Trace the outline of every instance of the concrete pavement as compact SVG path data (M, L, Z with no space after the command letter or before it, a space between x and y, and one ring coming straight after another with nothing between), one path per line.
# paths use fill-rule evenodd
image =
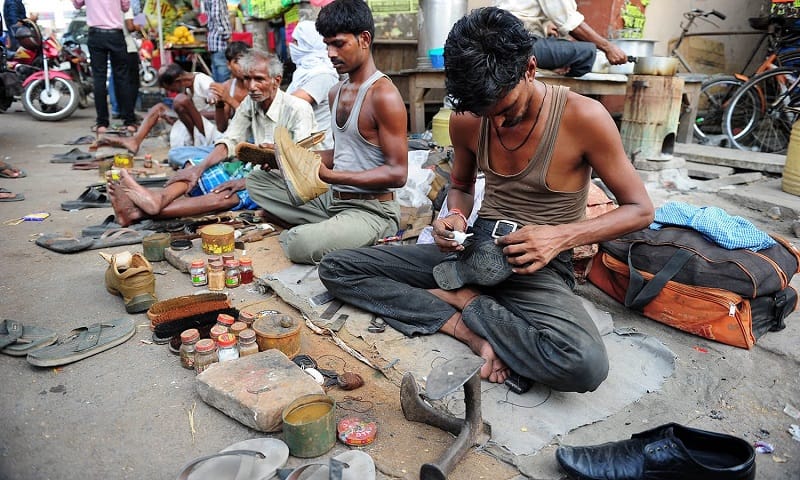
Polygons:
M149 331L143 326L128 343L58 370L32 367L23 359L0 355L0 424L0 479L174 479L179 467L192 458L211 453L239 440L260 436L200 401L194 390L194 374L177 366L177 359L162 346L148 345ZM790 315L786 331L766 334L750 352L688 335L631 313L588 284L580 292L612 313L616 327L629 327L658 338L678 355L676 372L659 391L648 393L641 400L598 423L579 428L530 457L502 458L517 467L503 467L478 451L469 455L470 468L457 469L451 479L516 478L565 479L553 456L557 443L584 445L624 439L637 432L670 422L734 434L752 442L760 439L775 446L775 453L757 455L758 478L795 480L800 476L800 444L787 433L790 424L800 422L783 412L788 404L800 408L800 360L798 312ZM105 292L102 279L105 263L95 251L63 256L32 244L36 234L67 230L79 234L82 227L102 222L111 209L92 209L70 212L59 210L60 202L76 198L97 176L97 171L72 171L68 165L49 164L50 155L70 150L63 142L88 133L95 113L91 109L78 111L73 117L58 123L36 122L14 105L11 111L0 115L0 158L27 171L26 179L0 179L0 187L26 195L26 201L0 204L2 221L41 211L51 213L45 221L1 226L0 259L0 318L11 318L49 327L62 334L79 325L126 315L121 301ZM738 186L715 193L673 191L657 188L650 191L656 205L670 200L723 207L729 213L744 216L764 230L778 233L797 243L791 224L800 211L800 198L777 191L772 179L754 185ZM421 426L401 433L400 411L384 411L382 451L364 449L378 460L379 478L416 478L420 463L451 442L450 437ZM157 287L162 298L193 293L187 276L168 266L158 266ZM239 289L232 300L239 305L264 297L258 293ZM137 325L147 325L145 315L137 315ZM188 420L193 417L193 434Z

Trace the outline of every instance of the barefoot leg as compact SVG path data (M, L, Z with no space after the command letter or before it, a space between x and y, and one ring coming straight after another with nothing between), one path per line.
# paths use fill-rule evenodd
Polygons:
M510 373L509 369L502 360L498 358L488 341L476 334L466 326L462 320L460 312L457 312L440 328L440 332L450 335L468 345L473 352L487 361L481 368L480 373L480 377L494 383L503 383Z
M111 201L112 206L115 212L116 220L122 227L126 227L145 217L145 213L134 204L120 185L109 182L107 185L107 191Z

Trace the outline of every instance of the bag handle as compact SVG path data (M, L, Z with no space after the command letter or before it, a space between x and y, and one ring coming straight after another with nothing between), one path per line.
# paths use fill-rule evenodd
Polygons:
M681 269L695 254L688 250L680 248L676 251L660 271L654 275L652 279L646 282L643 276L634 268L631 255L633 247L637 242L635 242L630 245L628 252L629 282L628 287L624 301L625 306L637 310L641 310L655 298L663 288Z

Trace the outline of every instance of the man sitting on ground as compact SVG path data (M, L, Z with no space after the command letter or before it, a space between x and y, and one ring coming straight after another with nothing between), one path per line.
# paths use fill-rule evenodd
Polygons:
M532 38L518 18L506 11L491 7L473 10L454 25L445 44L445 85L457 111L450 118L450 133L455 154L448 197L449 216L433 221L435 244L384 246L338 251L327 254L319 266L320 279L335 297L375 314L406 335L445 333L463 342L486 361L480 371L481 378L501 384L512 376L516 391L524 391L533 380L559 391L594 391L608 375L608 357L598 330L574 290L571 248L603 241L649 225L655 212L644 185L625 153L613 119L600 103L560 87L549 86L535 79L536 69ZM590 220L584 218L590 179L594 171L611 190L620 207ZM485 196L465 246L455 240L455 232L464 233L472 207L477 170L485 172Z
M197 72L193 73L187 72L178 64L173 63L162 68L159 75L159 86L170 92L178 94L173 98L173 110L177 117L177 122L169 106L162 102L150 108L141 124L132 137L101 136L92 146L91 150L104 146L122 147L135 154L139 151L141 144L155 125L161 119L174 124L170 131L170 144L172 148L179 146L196 146L213 145L221 136L214 122L216 98L211 94L212 79L207 75Z
M283 70L282 62L275 55L252 48L240 61L244 74L244 82L250 95L241 102L225 134L216 143L214 148L199 165L189 166L177 172L162 190L150 190L140 185L124 170L120 172L119 184L109 183L108 190L118 223L124 227L145 217L172 218L202 214L223 210L254 209L258 208L245 189L245 177L250 171L239 162L225 162L233 156L237 144L247 139L250 134L260 143L273 143L274 128L279 124L287 127L295 141L309 136L316 128L312 109L308 103L300 99L286 94L279 89Z
M214 118L218 132L225 132L233 115L240 104L249 93L244 81L244 74L240 64L241 59L251 48L244 42L236 41L230 43L225 50L228 68L232 77L223 83L213 83L210 87L210 94L216 98ZM195 159L202 159L212 151L215 144L198 146L172 146L168 153L169 164L176 169L184 167L187 161Z
M375 244L378 239L397 233L401 211L390 189L402 187L406 183L408 149L406 133L407 116L401 95L388 77L376 68L372 54L374 23L372 13L364 0L336 0L321 9L315 25L328 47L328 55L338 74L347 74L347 78L333 87L329 94L329 102L332 107L334 149L320 152L323 164L319 167L319 178L332 186L328 191L299 207L292 201L285 182L278 172L258 170L247 177L247 188L254 200L270 214L295 227L283 232L280 237L281 245L291 262L309 264L319 262L323 255L334 250Z

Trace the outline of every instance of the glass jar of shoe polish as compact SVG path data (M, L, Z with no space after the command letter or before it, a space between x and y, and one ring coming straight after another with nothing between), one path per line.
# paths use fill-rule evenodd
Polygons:
M259 352L259 348L256 342L256 334L254 330L248 328L240 332L238 342L239 340L239 356L242 357L249 355L254 354Z
M234 334L237 338L237 341L241 332L247 328L247 326L244 322L236 321L230 327L229 331Z
M231 333L226 333L221 335L217 340L217 343L219 348L218 353L219 361L222 362L237 359L239 358L239 352L237 346L237 338Z
M239 267L239 262L236 260L230 260L225 263L225 286L228 288L236 288L240 285L241 281Z
M246 324L247 328L251 328L254 321L255 321L256 317L253 313L245 311L240 311L238 318L238 321L242 322Z
M208 279L205 262L201 259L196 259L192 261L190 268L190 274L192 285L196 287L206 286L208 283Z
M221 313L217 315L217 320L216 324L225 328L225 333L230 332L231 327L235 321L234 317L227 314Z
M227 328L219 325L215 325L211 327L209 335L211 340L218 344L218 338L225 333L229 333Z
M213 364L219 361L217 350L217 346L213 340L209 339L200 339L195 346L195 357L194 368L196 373L201 373L211 366Z
M225 273L221 262L209 262L208 281L208 291L223 291L225 288Z
M241 266L239 267L240 273L241 284L247 284L252 283L254 279L254 275L252 263L252 259L248 257L241 257L239 261Z
M182 367L189 369L194 369L196 343L200 340L200 335L198 329L187 329L180 333L181 345L179 349L179 356Z

